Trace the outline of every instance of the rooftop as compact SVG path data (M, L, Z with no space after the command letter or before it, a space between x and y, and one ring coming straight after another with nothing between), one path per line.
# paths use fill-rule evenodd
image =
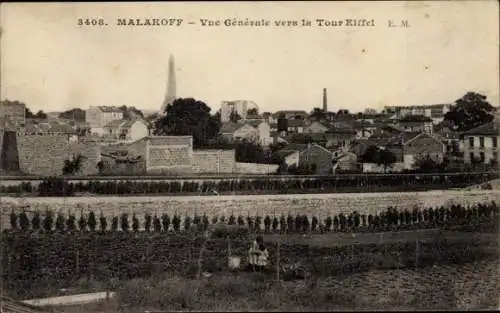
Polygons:
M484 124L463 133L465 135L489 135L498 136L499 134L498 124L497 124L493 122L489 122L489 123Z

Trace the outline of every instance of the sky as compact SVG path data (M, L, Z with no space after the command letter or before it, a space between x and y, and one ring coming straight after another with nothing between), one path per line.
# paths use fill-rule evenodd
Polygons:
M206 102L215 112L223 100L252 100L264 111L287 109L309 110L322 104L322 88L327 88L329 110L347 109L356 112L369 108L382 109L384 105L416 105L454 102L468 91L484 93L493 105L499 105L499 20L498 1L372 2L236 2L120 3L2 3L0 10L1 37L0 42L0 98L25 102L32 110L61 111L77 107L85 109L92 105L132 105L145 110L159 110L166 93L169 54L175 55L177 96L194 98ZM158 26L116 26L118 18L167 18L184 19L180 27ZM270 20L269 27L230 26L202 27L199 19L223 20L228 19ZM375 27L319 27L315 19L344 20L349 18L375 20ZM311 27L274 26L274 20L297 20L308 19L313 22ZM103 18L108 26L78 26L78 18ZM410 27L388 27L389 19L401 26L401 20L407 20Z

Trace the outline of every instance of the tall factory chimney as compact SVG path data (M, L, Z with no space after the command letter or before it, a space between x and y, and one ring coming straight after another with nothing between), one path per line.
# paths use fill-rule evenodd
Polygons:
M325 88L323 88L323 110L326 114L328 112L327 101L327 89Z

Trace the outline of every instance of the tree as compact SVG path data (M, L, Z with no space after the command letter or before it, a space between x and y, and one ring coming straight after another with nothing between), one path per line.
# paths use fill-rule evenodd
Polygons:
M47 209L43 224L43 227L46 232L51 232L52 230L54 220L53 219L53 215L52 211L48 210Z
M430 157L429 155L425 155L417 158L414 163L414 167L418 168L421 172L432 172L439 171L443 170L442 165L442 164L437 162Z
M63 175L73 175L79 172L84 158L81 154L77 154L74 158L70 159L64 161L63 171Z
M220 124L215 117L210 115L210 107L203 102L190 98L181 98L174 100L173 105L168 105L166 109L166 115L156 120L154 128L154 135L189 135L193 136L193 145L196 147L202 147L207 145L209 139L214 138L218 133Z
M320 108L316 107L311 111L310 116L310 118L315 120L317 121L324 120L326 116L325 112Z
M133 106L129 106L123 105L118 108L121 110L122 110L124 119L130 119L134 116L137 116L141 118L144 118L144 115L142 111L138 109Z
M258 109L259 108L252 108L248 110L247 111L247 116L249 116L254 115L254 116L259 114Z
M19 220L19 225L21 229L21 230L25 231L29 229L30 224L29 219L27 214L24 210L20 213Z
M379 165L382 165L384 168L384 172L386 172L388 166L389 166L395 163L396 161L396 156L390 151L385 149L381 149L379 152L378 162L375 162Z
M65 227L65 219L62 213L60 211L57 215L56 222L56 230L60 232L63 232Z
M26 118L35 119L46 119L47 117L47 115L42 111L44 110L39 110L35 115L26 105L25 110L25 116ZM17 101L13 101L13 103L20 103Z
M288 131L288 120L284 115L280 115L277 120L277 131L280 132L284 132Z
M96 228L97 224L96 216L95 215L93 211L90 211L88 218L88 224L90 231L94 232Z
M10 218L11 228L15 230L18 228L18 217L16 213L12 209L10 216Z
M445 114L444 120L453 123L453 129L461 132L469 130L492 121L494 117L493 115L495 108L487 101L487 97L478 93L472 92L467 92L463 97L455 101L455 104L450 111Z
M236 162L249 163L266 163L267 159L263 149L260 145L249 141L243 140L245 141L239 142L236 145L235 152L235 156Z
M74 120L80 122L85 122L85 110L83 110L79 108L75 108L60 113L58 116L61 119L67 119Z
M241 120L241 116L234 110L232 111L231 111L230 115L229 120L234 123L239 122L237 121Z

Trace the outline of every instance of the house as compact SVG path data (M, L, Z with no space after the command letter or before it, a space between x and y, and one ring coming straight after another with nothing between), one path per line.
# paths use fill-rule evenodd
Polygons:
M42 135L55 136L62 135L67 136L69 142L74 142L78 140L77 131L70 125L65 123L61 123L57 121L53 121L41 122L33 120L28 120L23 130L25 135Z
M360 171L359 163L357 161L357 156L355 153L346 151L335 151L333 157L333 169L332 169L335 173L336 171L345 172L353 172Z
M148 123L144 120L140 118L135 118L128 120L115 120L111 122L104 126L104 136L110 138L122 140L133 141L143 138L149 135L149 127Z
M287 124L287 133L290 134L299 133L299 134L304 132L304 128L306 127L306 122L302 119L288 119Z
M276 152L276 155L282 160L286 167L287 168L294 166L297 167L299 166L300 156L300 152L297 150L291 150L283 149Z
M464 155L464 162L469 164L478 162L481 163L488 164L493 161L497 162L498 159L499 126L497 121L493 121L465 132L461 136Z
M277 151L278 155L280 153L289 157L289 162L292 163L292 160L296 160L296 155L292 157L292 152L298 152L298 166L316 167L315 174L328 174L332 173L333 164L332 163L332 152L319 145L315 144L298 144L292 143Z
M309 114L305 111L301 110L280 110L282 111L278 111L273 114L273 118L277 121L278 118L283 117L289 120L294 119L300 119L304 120L308 118Z
M253 101L247 100L235 100L231 101L221 101L221 122L225 123L230 121L231 114L234 112L238 114L242 119L246 119L248 110L252 108L256 107L256 105Z
M403 152L403 161L405 169L415 169L415 164L420 158L429 157L437 163L442 163L444 159L444 155L446 150L446 144L437 136L424 132L419 133L405 133L401 135Z
M13 126L15 129L19 129L25 126L26 120L26 104L16 101L3 100L5 101L0 101L0 118L7 120L9 124Z
M328 124L317 121L315 121L305 127L303 131L303 132L308 134L313 133L325 133L329 128Z
M356 138L356 132L349 124L345 123L341 123L337 122L332 126L325 132L327 138L327 142L326 147L335 147L340 146L346 149L348 149L350 145Z
M245 140L253 142L258 142L259 138L259 130L251 125L250 124L242 123L227 122L223 124L220 128L219 133L227 142L231 143L242 140Z
M437 124L441 123L444 119L445 114L451 110L453 104L435 104L431 105L427 105L405 106L386 106L383 111L389 113L394 113L398 119L410 115L416 115L425 116L431 118L432 124Z
M257 137L258 143L264 147L265 147L273 143L273 139L271 136L271 128L268 122L263 119L256 119L254 120L246 120L244 123L249 125L257 129L258 133Z
M104 135L105 133L105 126L114 121L119 120L123 120L123 111L117 107L109 106L90 106L85 113L85 118L86 122L90 128L90 132L93 134Z
M441 140L445 143L446 147L445 150L446 154L457 155L462 151L463 151L463 145L460 139L460 133L449 128L449 127L444 126L439 128L439 130L435 131L435 135L441 138Z
M407 115L397 120L397 126L407 132L425 132L431 134L433 131L433 122L431 118L423 115Z

